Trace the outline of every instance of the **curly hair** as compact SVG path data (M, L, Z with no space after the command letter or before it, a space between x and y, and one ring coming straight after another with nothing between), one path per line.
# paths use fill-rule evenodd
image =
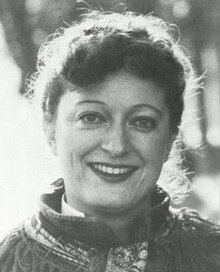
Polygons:
M196 81L194 71L188 57L184 53L182 49L169 33L170 28L164 21L151 15L138 15L131 12L126 12L122 14L116 13L105 13L97 11L93 11L83 17L80 23L73 23L70 27L61 30L53 35L51 40L45 43L41 48L38 55L37 70L32 76L27 87L27 93L38 97L42 107L44 120L51 122L54 120L57 108L60 98L67 90L72 91L77 87L87 87L92 84L97 84L103 81L108 74L116 72L122 68L140 78L148 79L152 79L161 87L165 94L165 101L169 109L170 117L170 127L173 133L177 133L181 120L183 109L183 96L184 90L189 89L196 88Z
M41 114L46 124L53 124L56 120L57 109L61 96L68 91L73 91L77 88L81 88L86 91L90 91L90 86L103 82L108 75L123 69L141 79L150 79L160 86L164 96L165 102L169 110L170 129L173 135L177 135L181 121L184 105L184 94L198 89L199 85L199 80L196 76L193 67L189 58L181 47L171 34L173 29L162 20L152 15L142 15L131 12L119 13L94 11L85 15L80 22L76 22L67 28L58 30L41 48L38 55L37 70L32 76L27 87L27 94L34 98L37 104L41 104ZM179 139L177 138L168 161L168 167L164 166L161 176L158 182L170 193L173 202L180 202L189 188L189 183L185 170L181 168L181 152L179 146Z

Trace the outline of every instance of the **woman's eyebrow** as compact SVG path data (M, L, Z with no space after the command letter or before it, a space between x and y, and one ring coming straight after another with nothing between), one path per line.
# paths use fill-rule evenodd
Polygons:
M80 101L76 104L81 104L88 103L93 104L91 103L96 103L100 104L105 105L105 103L101 101L95 100L82 100L84 101Z
M144 107L150 108L157 112L161 117L162 115L162 111L160 110L156 107L150 104L146 104L148 103L144 104L137 104L133 106L133 110L134 109L138 108L137 109Z

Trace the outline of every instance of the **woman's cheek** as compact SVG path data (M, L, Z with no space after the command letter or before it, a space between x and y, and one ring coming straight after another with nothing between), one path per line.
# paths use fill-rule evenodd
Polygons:
M76 132L69 135L66 140L66 150L67 148L68 152L71 152L73 157L83 158L85 156L89 153L91 152L99 146L101 140L100 139L100 133L99 133L92 131L82 131L82 133L76 133Z

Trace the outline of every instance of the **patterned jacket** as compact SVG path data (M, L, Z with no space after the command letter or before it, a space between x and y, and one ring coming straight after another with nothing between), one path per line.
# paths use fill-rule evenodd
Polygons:
M104 272L214 272L220 272L220 227L202 219L197 213L186 209L182 209L174 212L170 207L170 198L161 188L157 187L151 197L152 208L149 216L142 214L131 228L131 243L127 245L121 245L110 228L97 218L85 218L61 215L61 198L64 192L63 181L60 179L53 184L51 190L41 197L40 209L38 213L10 233L0 244L0 272L83 272L87 271Z

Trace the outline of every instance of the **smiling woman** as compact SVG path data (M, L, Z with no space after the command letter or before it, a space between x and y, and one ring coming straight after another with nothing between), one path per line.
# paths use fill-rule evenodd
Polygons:
M65 183L67 202L73 207L82 212L99 216L107 211L124 212L136 209L136 204L151 193L160 174L162 165L166 160L172 144L173 136L169 128L169 116L168 109L164 102L163 94L158 84L146 79L139 79L123 69L107 77L105 81L94 86L89 90L76 90L64 94L58 106L56 123L53 134L50 133L48 141L52 144L52 149L59 159L63 171ZM150 205L148 196L143 205Z
M179 130L183 108L183 94L195 90L198 84L191 64L179 46L168 33L168 26L159 18L128 13L121 14L93 12L85 17L81 23L72 25L43 46L39 54L38 69L31 79L28 91L42 106L43 127L49 145L54 155L58 157L63 177L52 184L51 192L43 195L41 199L40 211L20 227L14 230L1 244L0 265L4 272L14 271L53 272L86 271L105 272L175 272L220 271L220 227L202 219L197 213L184 209L176 211L170 207L170 198L168 193L158 186L165 163L169 158L171 149Z

